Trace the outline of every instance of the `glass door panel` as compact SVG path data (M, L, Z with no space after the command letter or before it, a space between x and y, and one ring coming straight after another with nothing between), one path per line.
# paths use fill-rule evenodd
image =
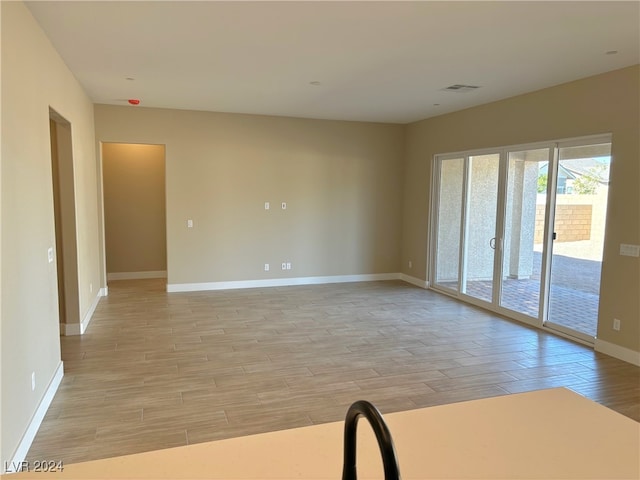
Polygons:
M558 325L591 338L596 337L597 327L600 283L608 190L611 143L560 148L557 170L557 184L555 202L554 237L551 263L549 301L547 319L548 326Z
M544 229L546 218L547 179L549 162L551 158L551 149L543 148L508 153L507 191L505 201L504 233L501 289L499 300L500 306L537 319L540 314L541 277L544 236Z
M438 201L435 274L435 283L440 286L457 292L459 285L459 266L463 196L464 158L455 158L440 160L439 193Z
M496 247L496 224L500 153L468 157L468 169L465 222L461 293L489 302L493 301L495 251Z

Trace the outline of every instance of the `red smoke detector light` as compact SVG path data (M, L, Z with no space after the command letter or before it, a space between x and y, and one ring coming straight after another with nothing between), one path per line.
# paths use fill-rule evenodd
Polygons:
M140 104L140 100L138 99L129 99L128 102L129 104L134 105L138 105Z

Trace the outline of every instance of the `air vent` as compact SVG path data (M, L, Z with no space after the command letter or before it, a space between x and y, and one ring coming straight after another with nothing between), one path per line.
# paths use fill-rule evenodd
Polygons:
M475 91L477 89L481 87L479 86L471 85L459 84L455 84L442 89L445 91L456 92L458 93Z

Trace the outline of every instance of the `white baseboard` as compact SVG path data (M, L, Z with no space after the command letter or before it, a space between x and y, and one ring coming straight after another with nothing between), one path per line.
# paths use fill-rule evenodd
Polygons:
M107 280L119 280L142 279L163 278L167 278L167 270L163 271L150 271L128 272L117 272L107 273Z
M61 361L58 366L28 426L19 443L11 460L8 464L8 473L17 471L14 467L18 468L25 459L27 454L38 431L45 415L56 393L64 375L63 362Z
M594 347L596 351L606 354L637 366L640 366L640 352L639 352L623 347L614 344L600 339L596 339Z
M63 335L66 336L80 335L84 333L82 328L82 324L80 323L64 323L63 325L62 323L63 331Z
M98 304L101 297L106 296L107 290L106 288L101 288L98 292L91 305L84 317L81 323L75 324L77 323L63 324L64 328L64 332L63 332L65 336L78 335L82 335L86 331L96 309Z
M403 273L401 274L400 275L400 279L406 282L411 284L422 288L427 289L429 288L429 282Z
M313 277L296 277L275 279L255 280L214 282L200 283L167 284L167 292L185 292L215 290L240 289L283 286L322 284L356 282L394 280L400 279L400 273L386 273L382 274L369 274Z

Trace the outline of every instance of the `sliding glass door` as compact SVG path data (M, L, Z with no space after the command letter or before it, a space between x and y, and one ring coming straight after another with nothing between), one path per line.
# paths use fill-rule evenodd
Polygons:
M438 208L436 218L437 244L435 264L435 282L439 287L452 292L458 292L459 286L461 233L464 193L463 187L465 175L465 158L441 158L437 165L438 173L439 195L437 201Z
M546 220L546 181L543 173L551 158L552 152L549 147L517 151L510 151L507 158L508 166L504 218L504 248L502 262L502 278L499 305L532 318L538 318L540 313L541 278L543 258L544 228Z
M461 293L476 299L492 303L494 288L494 276L496 241L496 221L498 194L498 184L500 160L500 155L495 153L471 156L467 157L467 170L465 218L463 246L463 266L461 274Z
M494 294L495 260L500 161L500 153L486 153L481 155L443 157L438 159L436 166L439 187L437 200L436 219L434 282L438 288L479 301L492 302Z
M599 285L610 154L608 136L586 139L440 156L435 158L430 277L433 288L533 325L549 327L588 342L596 335Z
M551 252L548 311L544 321L548 327L563 331L577 332L582 336L592 338L596 336L598 315L600 282L606 218L611 143L568 146L559 147L557 167L555 173L554 218L554 238Z

